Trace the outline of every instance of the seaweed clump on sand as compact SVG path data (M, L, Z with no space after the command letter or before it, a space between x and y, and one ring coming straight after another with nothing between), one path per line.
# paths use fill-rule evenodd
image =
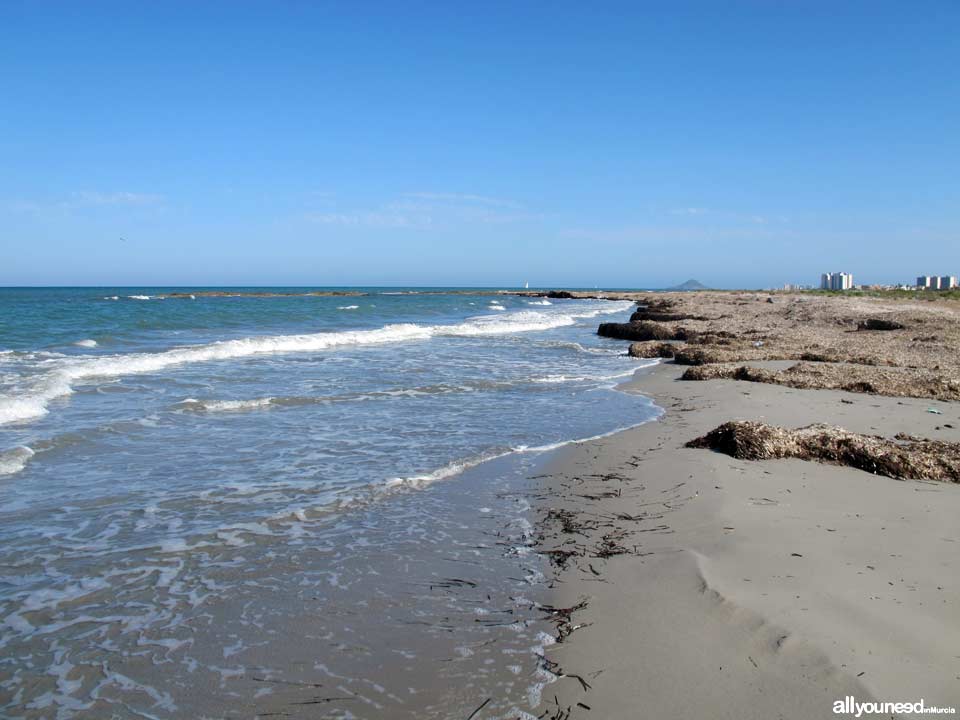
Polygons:
M881 293L874 297L857 295L827 296L814 293L694 292L686 293L629 293L638 306L627 322L602 323L597 332L602 336L641 343L631 348L631 357L671 357L677 365L693 366L683 376L688 380L723 378L779 384L801 389L832 389L879 395L960 400L960 305L945 295L943 303L930 303L895 293ZM791 361L801 363L785 371L763 370L733 366L768 361Z
M677 346L667 342L651 341L641 341L639 342L634 342L629 346L628 353L629 357L642 358L673 358L677 350Z
M597 333L601 336L617 339L637 341L663 340L685 340L685 335L662 323L651 321L638 321L640 322L616 323L611 322L600 324Z
M848 466L876 474L901 479L916 479L960 482L960 443L932 440L901 434L892 439L848 432L842 428L821 424L816 424L796 429L788 429L750 421L732 421L723 424L705 435L687 443L687 447L713 449L738 459L751 460L794 458Z
M948 373L918 368L883 368L874 366L801 362L781 371L748 366L722 365L697 365L686 370L682 376L682 380L699 380L730 379L781 385L798 389L827 389L895 397L912 397L954 401L960 400L960 378Z
M858 322L857 327L858 331L888 331L904 329L905 325L899 322L882 318L871 318Z

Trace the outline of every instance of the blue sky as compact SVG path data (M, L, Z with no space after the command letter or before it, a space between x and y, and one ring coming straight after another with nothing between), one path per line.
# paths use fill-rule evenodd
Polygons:
M445 3L193 2L40 3L4 1L0 15L0 284L391 284L664 286L695 277L718 288L815 282L823 270L851 270L859 281L907 281L919 274L960 274L960 2L525 2Z

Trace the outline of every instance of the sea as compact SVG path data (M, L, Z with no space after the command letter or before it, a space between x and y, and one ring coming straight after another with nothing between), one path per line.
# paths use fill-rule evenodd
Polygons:
M625 344L596 336L598 322L627 320L631 302L515 296L486 288L105 288L0 288L0 716L12 718L463 718L535 718L552 675L541 656L553 639L544 609L544 561L531 545L536 472L556 448L648 422L661 412L649 399L616 389L645 363L625 356Z

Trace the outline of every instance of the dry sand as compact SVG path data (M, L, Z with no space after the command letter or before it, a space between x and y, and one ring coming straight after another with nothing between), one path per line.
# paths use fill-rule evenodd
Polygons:
M666 412L660 420L608 438L572 446L561 453L543 481L545 493L538 510L542 549L567 566L554 568L554 607L566 609L586 599L586 607L570 614L564 640L551 648L547 661L564 676L545 689L541 711L549 718L833 718L833 702L851 694L859 701L917 701L960 708L960 485L897 480L854 469L798 460L745 461L683 444L730 420L754 420L791 428L825 421L852 431L892 437L901 432L926 438L960 442L960 404L806 389L722 379L699 382L679 381L684 368L670 362L640 373L625 389L651 396ZM767 362L765 368L784 368L791 363Z

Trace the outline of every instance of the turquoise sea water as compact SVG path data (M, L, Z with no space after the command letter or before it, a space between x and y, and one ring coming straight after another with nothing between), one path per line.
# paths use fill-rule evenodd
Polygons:
M613 390L637 368L622 344L595 336L598 322L627 318L630 303L541 299L437 288L356 288L357 296L313 296L310 289L247 289L283 297L204 296L199 288L66 288L0 290L0 705L10 717L185 717L268 695L269 687L241 686L257 647L289 630L294 611L266 612L318 584L341 595L324 600L331 608L382 593L393 584L397 557L416 564L445 548L465 543L489 517L523 526L522 508L502 500L528 461L553 446L645 422L657 412L648 401ZM312 661L359 693L357 682L385 687L409 658L346 660L321 643L310 648ZM501 472L464 480L461 471L498 456ZM402 611L417 617L431 602L410 596ZM390 632L368 619L362 625L366 642ZM234 635L209 634L209 617L221 630L236 623ZM386 717L405 703L395 699L378 710ZM290 659L270 654L288 677ZM529 684L518 679L514 690L522 700ZM249 606L229 606L248 593ZM517 648L531 644L521 633ZM196 697L198 682L209 691Z

